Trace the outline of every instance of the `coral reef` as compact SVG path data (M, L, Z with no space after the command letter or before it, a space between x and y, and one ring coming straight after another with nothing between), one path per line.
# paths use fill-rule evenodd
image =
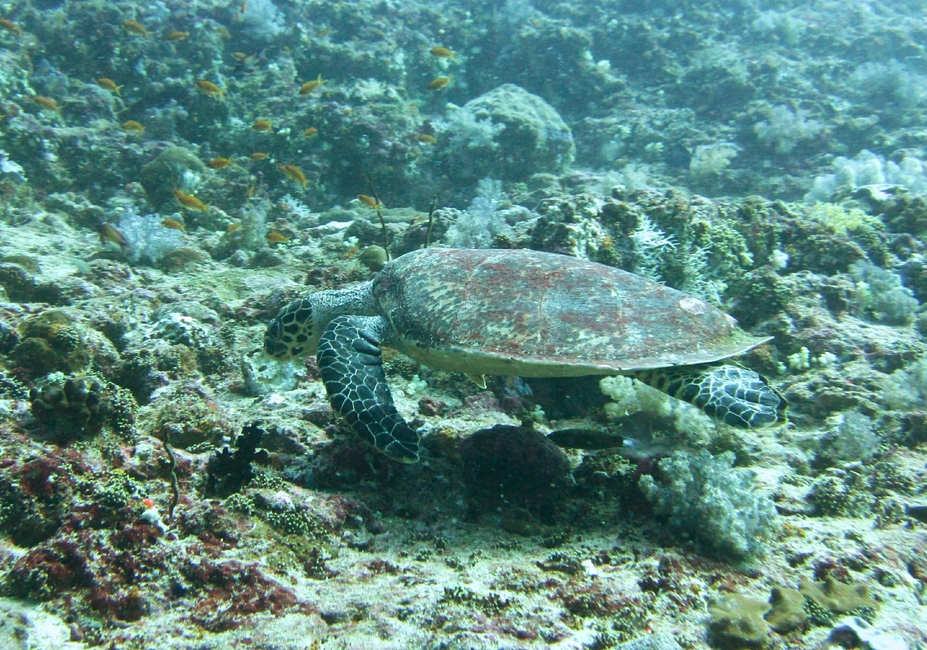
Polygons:
M166 0L150 3L15 0L0 17L0 648L94 648L619 648L623 650L842 646L894 650L927 644L927 548L924 543L927 430L927 169L923 11L914 0L787 2L381 2ZM469 378L423 366L384 346L381 358L399 411L422 435L422 462L401 465L369 450L332 410L313 358L276 362L261 351L262 330L281 306L309 291L344 288L368 279L389 260L425 246L527 248L579 257L655 278L719 306L752 335L771 339L737 361L761 373L790 401L787 426L737 432L628 377ZM558 448L548 434L567 430L607 442L596 449Z
M471 100L459 108L453 108L447 123L438 125L438 132L446 142L439 148L439 154L446 162L456 180L464 182L483 176L513 181L524 180L534 173L563 171L571 163L575 155L575 147L570 129L555 110L541 98L514 84L505 84Z

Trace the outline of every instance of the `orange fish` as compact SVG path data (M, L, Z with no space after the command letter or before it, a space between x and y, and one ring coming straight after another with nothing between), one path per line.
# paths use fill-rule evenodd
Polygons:
M231 34L227 28L221 25L217 25L215 29L216 33L222 38L227 39L231 39Z
M127 20L122 23L123 28L130 33L144 37L147 37L149 34L146 28L140 23L134 20Z
M229 166L232 162L230 158L217 157L210 160L207 164L210 168L215 169L223 169Z
M239 62L243 62L250 56L243 52L236 51L232 53L232 57Z
M36 96L32 97L33 102L34 102L44 109L49 110L56 111L60 111L60 107L55 100L47 97L41 96Z
M129 246L128 242L122 234L111 224L106 223L98 226L98 232L102 246L105 246L107 241L118 245L125 251Z
M113 80L104 77L96 80L96 83L102 88L106 90L114 93L119 96L121 96L121 89L125 85L117 85Z
M451 77L450 76L446 77L439 77L434 79L428 84L427 88L430 90L439 90L443 88L451 82Z
M179 203L183 206L190 209L198 211L208 211L208 206L195 196L187 194L179 190L172 190Z
M189 32L185 31L181 31L172 31L164 36L166 41L172 42L181 41L185 39L189 36Z
M427 134L420 134L416 137L421 143L436 144L437 140L433 135Z
M453 52L447 48L439 46L435 46L429 51L432 56L439 58L447 58L454 59L455 56Z
M0 29L4 29L3 30L13 34L18 37L22 35L21 28L17 24L10 20L5 18L0 20Z
M173 219L167 218L160 223L163 227L170 229L177 230L181 232L185 232L185 228L182 223Z
M128 120L120 125L120 128L128 132L144 133L145 129L144 125L134 120Z
M322 78L322 74L319 74L316 80L307 81L300 87L299 94L303 96L311 94L313 91L325 82Z
M276 231L270 231L265 235L265 239L272 244L284 243L289 241L289 238L281 233Z
M269 155L263 152L253 152L250 156L253 160L260 161L268 160L270 157Z
M277 166L279 171L289 178L291 180L298 183L304 187L307 185L307 179L301 168L292 164L286 164Z
M200 79L195 82L196 88L208 96L215 97L219 97L224 94L224 90L215 84L207 80Z
M226 234L232 234L241 231L243 227L240 223L236 222L232 222L234 223L229 223L226 229Z
M252 124L251 128L256 131L265 133L272 131L273 127L271 121L264 119L258 119Z
M375 209L382 206L375 198L362 194L357 195L357 199L361 201L365 205L370 208Z
M306 129L305 129L302 134L306 137L310 137L314 136L318 133L318 129L315 127L310 127Z

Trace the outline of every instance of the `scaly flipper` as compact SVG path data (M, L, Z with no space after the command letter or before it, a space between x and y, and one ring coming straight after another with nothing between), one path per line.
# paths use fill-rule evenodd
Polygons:
M722 364L660 369L633 373L635 378L676 398L690 403L700 408L707 414L727 424L743 428L758 428L784 424L786 420L787 401L779 392L768 384L764 377L753 371L730 364Z
M361 439L392 459L406 463L416 463L419 459L420 435L407 424L395 408L382 366L380 346L382 336L391 330L388 320L382 317L339 316L328 323L319 342L317 361L333 409L343 416Z

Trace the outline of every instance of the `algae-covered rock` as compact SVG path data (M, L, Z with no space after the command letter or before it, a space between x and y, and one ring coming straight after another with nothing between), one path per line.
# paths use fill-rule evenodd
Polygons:
M6 262L0 263L0 287L4 288L9 300L17 302L26 302L32 299L35 289L36 283L33 275L21 265L16 263Z
M12 351L13 359L33 376L39 376L51 371L77 372L87 368L91 360L91 355L85 344L84 337L68 315L58 310L50 310L25 320L19 328L21 341Z
M462 180L489 177L515 181L524 180L535 173L563 171L574 160L575 148L571 131L554 108L542 99L513 84L505 84L470 101L462 107L452 111L445 126L442 153L454 175Z
M732 594L713 601L709 607L710 623L710 629L716 641L727 646L760 646L764 644L769 632L769 627L763 617L770 608L768 603L748 598L738 594Z
M807 615L805 608L805 597L798 590L785 587L774 587L769 602L771 609L765 616L765 620L772 629L779 633L786 633L798 628L806 621Z
M142 167L139 180L145 191L147 199L156 210L166 203L174 200L174 190L190 193L199 183L206 170L205 164L190 151L181 147L174 147L163 150L156 159Z

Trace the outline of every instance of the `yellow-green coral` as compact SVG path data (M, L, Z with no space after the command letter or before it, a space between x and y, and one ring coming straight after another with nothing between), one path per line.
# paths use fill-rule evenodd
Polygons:
M808 217L826 225L837 234L844 234L858 230L879 229L883 228L882 222L877 218L866 213L862 210L857 208L848 208L838 204L817 202L808 210Z

